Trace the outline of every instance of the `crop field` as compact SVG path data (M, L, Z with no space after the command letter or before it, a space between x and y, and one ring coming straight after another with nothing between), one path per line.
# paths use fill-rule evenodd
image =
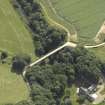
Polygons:
M10 69L7 68L11 68L9 66L5 64L5 65L0 64L0 105L2 105L6 103L15 103L19 101L27 99L29 94L27 90L28 90L26 84L23 80L22 77L17 75L13 73L12 74Z
M69 23L69 22L72 23L72 26L73 24L76 30L78 35L78 39L80 43L93 43L94 41L94 39L101 26L105 20L105 0L46 0L44 1L51 2L53 6L53 7L56 11L60 17L62 17L65 21Z
M20 52L26 53L32 55L34 55L33 43L31 38L31 34L29 32L25 27L25 26L24 22L20 19L19 15L15 10L12 5L12 3L10 3L10 0L0 0L0 50L5 50L9 52L14 54L15 53L22 53Z

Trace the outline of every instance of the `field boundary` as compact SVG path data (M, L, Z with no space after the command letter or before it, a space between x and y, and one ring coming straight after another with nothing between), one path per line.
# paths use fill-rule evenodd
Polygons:
M67 23L67 22L64 18L59 15L58 14L51 1L49 0L47 0L51 9L52 9L53 13L55 13L56 16L60 19L65 22L66 25ZM74 34L70 36L72 37L74 37L70 39L74 39L76 42L78 38L77 39L78 36L75 26L71 23L70 22L68 23L70 26L71 24L74 30ZM70 30L69 32L71 33Z
M42 6L43 11L46 15L47 19L53 24L54 24L60 28L61 28L67 32L67 37L68 35L67 39L68 43L70 41L70 37L71 35L68 29L62 25L58 23L57 22L50 18L43 4L40 2L41 8Z
M52 16L53 19L49 18L54 21L58 24L62 25L64 28L63 28L65 31L65 28L67 33L67 29L68 30L71 36L70 37L70 41L75 42L77 42L77 32L75 30L73 25L69 23L68 23L61 17L57 14L56 10L55 10L50 2L50 1L47 0L48 7L45 6L46 1L41 0L37 1L40 3L38 4L43 4L43 5L46 10L45 10L47 14L51 13L50 16ZM66 27L69 26L72 27L70 29ZM48 14L47 17L49 17ZM56 18L56 22L55 20ZM65 26L66 24L67 26ZM59 21L59 22L58 23L58 21Z
M90 49L91 48L95 48L100 47L105 45L105 42L102 43L94 45L84 45L84 48ZM46 1L48 1L51 8L55 15L64 20L65 21L63 18L58 15L56 10L53 6L52 3L48 0ZM65 26L64 25L64 27L65 27ZM66 30L65 29L65 31L66 31ZM76 31L76 33L77 33L77 32ZM77 34L76 35L77 37Z
M58 18L62 20L67 22L65 19L60 16L60 15L58 15L56 10L50 0L47 0L48 1L48 3L53 12L56 16L58 16ZM97 45L99 46L99 45L104 45L104 42L99 44L96 44L96 47L97 47ZM75 32L76 32L76 36L77 36L77 32L76 29L75 29ZM90 46L90 45L85 45L85 46ZM95 47L95 45L94 46L93 45L91 47L93 46L93 47ZM105 22L104 22L105 23ZM75 28L75 27L74 27ZM99 30L100 31L100 30ZM98 32L99 33L99 32ZM97 36L97 35L96 35ZM90 47L89 48L90 48Z

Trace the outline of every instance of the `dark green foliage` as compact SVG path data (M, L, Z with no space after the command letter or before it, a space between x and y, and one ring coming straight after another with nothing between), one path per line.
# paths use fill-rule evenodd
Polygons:
M65 88L69 87L70 88L71 85L74 84L81 86L90 86L92 83L97 84L98 81L101 75L101 70L105 69L104 68L104 64L100 61L91 53L87 51L87 50L80 47L80 48L73 49L69 48L65 48L61 51L54 55L48 58L47 63L42 62L44 63L37 65L33 66L27 73L26 77L28 81L31 88L31 93L30 95L32 100L34 104L30 104L28 103L22 102L18 105L25 105L23 104L30 105L62 105L71 105L70 94L69 90L68 91L68 95L66 95L65 94ZM81 103L85 100L83 99L82 99L77 100ZM62 96L66 96L63 98L63 102L61 104L61 100ZM67 94L67 91L66 93Z
M6 59L8 57L8 53L6 51L2 51L4 52L1 52L1 60Z
M47 53L51 50L54 49L59 46L63 44L65 39L65 34L67 34L63 31L56 29L48 24L48 22L46 21L42 11L41 12L41 8L40 5L36 2L32 0L31 1L29 0L14 0L16 1L18 6L21 10L27 20L28 25L30 29L31 29L33 34L32 35L35 46L35 53L39 56L43 55Z
M33 102L34 100L35 105L57 105L54 103L56 103L52 96L51 90L50 92L49 90L42 87L36 83L37 84L33 84L32 87L31 95Z
M86 84L90 84L91 85L93 83L97 83L101 75L101 62L91 53L87 51L85 50L87 49L81 49L83 50L80 49L79 51L78 47L75 52L76 56L78 54L80 54L76 57L74 67L75 67L76 75L76 79L79 80L77 81L82 80L84 85L84 82ZM77 53L80 52L81 52L81 54Z
M102 65L103 65L96 57L85 49L81 47L79 48L73 49L69 48L65 48L61 51L53 55L47 59L47 63L45 60L42 64L36 65L31 68L27 71L26 77L29 83L31 90L31 94L30 94L32 102L34 103L30 104L26 101L21 102L16 105L61 105L61 99L65 92L64 92L66 87L70 88L71 84L90 86L92 83L97 84L101 74ZM16 0L28 21L28 25L31 29L33 33L33 37L34 43L36 47L36 54L40 56L45 54L49 52L51 50L64 43L64 38L65 32L62 31L54 28L50 26L49 25L45 19L40 6L38 3L32 0ZM24 66L29 63L30 60L23 57L21 57L15 56L13 62L13 67L18 67L23 69ZM62 104L65 105L71 105L70 97L69 96L65 98L64 99Z
M12 71L13 71L20 74L20 72L21 74L25 66L29 64L31 62L31 58L27 55L23 54L19 55L14 56L12 62L13 62L12 65Z
M27 76L26 76L30 84L32 91L32 93L30 93L35 95L31 95L32 99L35 100L36 98L36 97L43 102L43 99L47 99L44 97L45 93L43 95L44 96L42 99L42 95L41 98L40 96L44 92L41 92L40 88L44 89L49 92L46 93L52 93L50 94L53 100L54 98L56 102L56 105L60 105L61 104L60 101L61 97L64 95L64 91L66 87L70 87L71 85L75 83L77 85L86 86L90 86L92 83L97 84L98 81L101 75L102 63L91 53L87 51L87 50L80 47L80 48L73 49L69 48L66 48L56 54L51 56L48 61L47 64L43 62L43 64L37 65L31 68L31 70L27 72ZM65 104L63 105L70 104L71 105L70 100L66 99L65 100L63 104ZM33 86L34 84L34 87L39 86L39 88L37 87L39 89L39 93L36 93L36 88L33 88ZM38 94L40 93L40 95ZM48 103L47 105L49 105Z

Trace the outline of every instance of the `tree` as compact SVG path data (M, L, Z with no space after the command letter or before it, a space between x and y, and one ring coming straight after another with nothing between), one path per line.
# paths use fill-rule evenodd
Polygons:
M35 105L60 105L61 98L64 94L65 87L71 86L73 82L74 84L76 79L79 83L87 82L90 83L95 83L99 80L100 74L100 69L104 69L105 67L104 66L101 68L101 64L97 58L90 53L85 49L82 47L78 47L74 49L70 48L65 48L61 51L48 58L49 60L45 63L35 65L27 71L26 77L28 81L31 88L31 98L34 104ZM35 53L39 56L45 55L45 54L59 46L63 44L65 40L65 35L66 33L49 25L49 24L46 20L41 7L37 1L29 0L16 0L21 8L22 12L27 20L28 26L31 30L33 34L32 35L33 40L35 48ZM17 71L22 72L22 71L26 65L30 63L30 59L27 57L19 56L18 55L13 58L13 63L12 67L17 70ZM70 101L67 97L64 102L65 105L71 105ZM28 105L27 101L25 101L18 103L21 105Z
M56 102L54 100L52 94L50 90L46 89L41 86L37 84L33 84L32 87L31 96L32 94L32 100L33 100L35 105L55 105Z
M12 64L12 70L19 74L22 73L23 70L25 66L29 64L31 62L31 58L27 55L21 54L22 55L17 55L13 57Z
M97 83L100 77L101 72L101 68L100 61L94 56L92 55L94 54L92 54L88 52L87 51L87 55L85 52L85 55L81 55L76 58L75 64L75 68L77 80L85 80L81 82L86 82L86 85L88 82L90 86L92 83Z
M27 20L27 23L26 23L31 30L33 34L32 34L33 36L32 37L35 44L34 43L35 48L35 52L37 52L36 54L39 56L45 55L44 54L49 52L50 50L54 49L59 46L63 44L65 40L65 34L66 34L65 32L55 28L48 24L48 23L45 18L44 13L43 15L42 9L39 3L36 2L38 1L28 0L15 0L18 2L19 6L22 11L22 12ZM39 48L37 44L36 46L36 42L38 42L39 43L40 41L40 46Z
M6 51L2 51L1 54L1 60L6 59L8 57L8 53Z

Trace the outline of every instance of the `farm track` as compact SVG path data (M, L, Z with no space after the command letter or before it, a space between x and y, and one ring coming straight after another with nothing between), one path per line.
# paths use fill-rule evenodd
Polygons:
M58 15L56 10L53 6L50 0L47 0L54 14L59 17L59 19L66 21L63 19L63 18ZM84 48L88 48L87 49L91 48L95 48L100 47L105 45L105 42L103 42L103 43L95 45L84 45ZM77 32L75 28L75 34L77 37ZM98 33L103 30L101 29L100 29ZM104 21L103 25L105 23ZM63 27L67 28L64 26L63 26ZM100 27L102 28L104 27ZM69 31L68 29L67 30ZM69 32L69 33L70 33L71 32ZM69 37L70 37L70 36L69 35ZM65 30L65 31L66 31L66 30Z
M44 6L40 1L40 4L42 8L48 19L48 20L52 21L50 22L52 23L59 27L63 29L67 32L67 42L63 45L61 46L49 53L39 59L27 66L25 68L23 72L23 75L24 79L27 71L28 66L29 67L32 67L40 62L44 60L50 56L54 54L59 51L68 46L68 47L72 47L73 48L77 47L77 44L75 43L70 42L70 37L71 35L69 31L66 27L61 24L60 24L49 17L45 7ZM84 48L89 49L100 47L105 45L105 42L100 44L94 45L84 45Z
M70 41L74 40L72 41L77 42L77 32L75 28L72 24L73 23L69 23L66 21L65 20L63 17L59 16L56 10L53 6L50 0L47 0L49 6L49 10L50 8L53 13L58 19L59 21L60 19L60 22L56 22L57 20L56 21L54 19L51 19L55 21L54 22L55 22L60 25L63 26L61 28L65 30L68 34L68 39L66 40ZM70 29L73 29L73 32L71 32L71 30L67 28L69 25L73 27ZM41 0L40 1L39 3L42 4L42 6L44 6L43 3L41 3ZM68 26L63 25L65 24L68 24ZM46 12L48 12L47 9L45 9ZM47 8L48 7L43 7L46 8ZM49 13L47 13L47 14L48 14Z
M42 8L48 19L52 24L54 24L60 28L66 31L67 33L67 41L69 42L70 41L70 37L71 35L68 29L61 24L57 23L57 22L50 18L46 10L44 5L40 2L40 4Z

